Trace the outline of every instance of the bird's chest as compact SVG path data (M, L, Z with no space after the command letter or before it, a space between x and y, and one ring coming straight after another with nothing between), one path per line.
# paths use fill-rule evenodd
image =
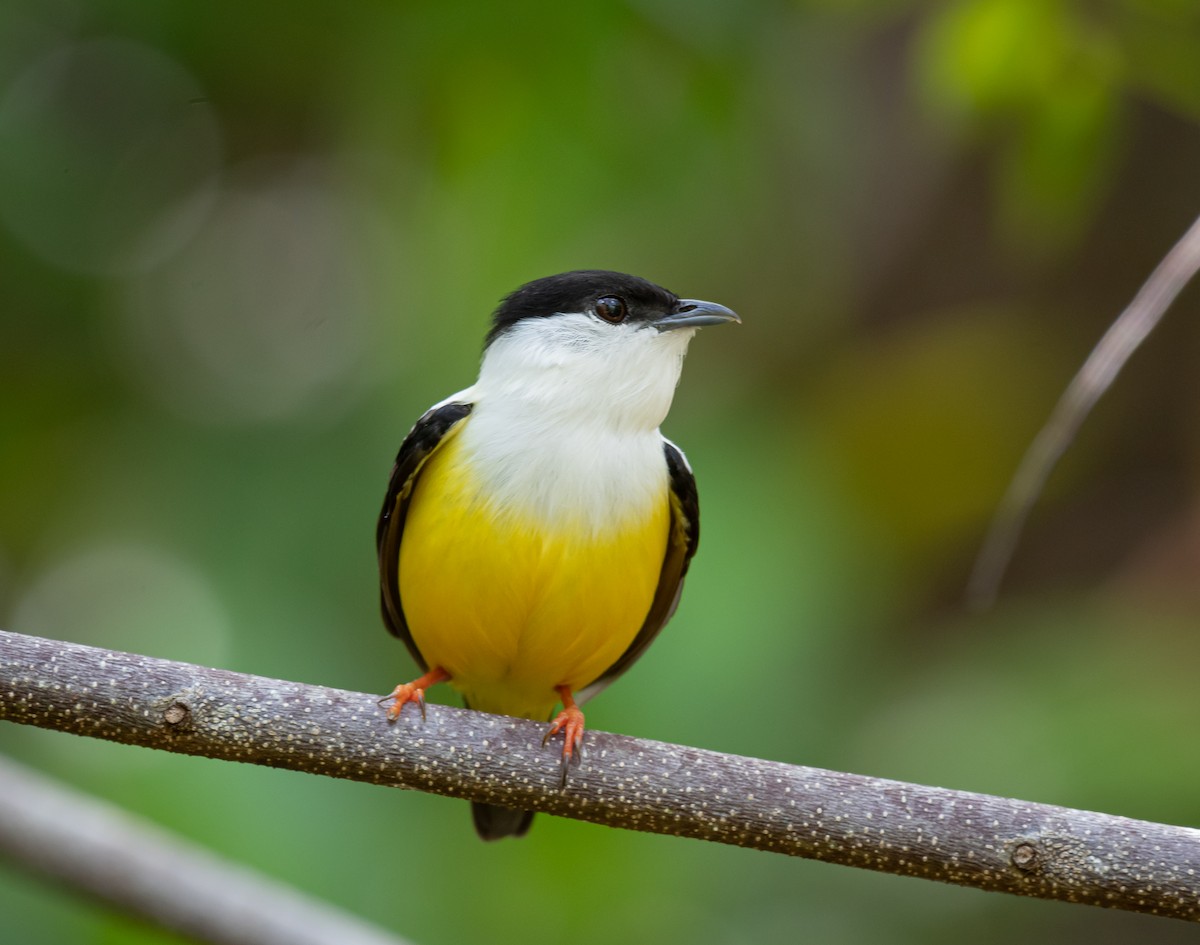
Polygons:
M661 437L657 430L629 432L586 423L548 425L534 420L484 416L472 419L455 446L471 503L485 507L492 515L524 521L533 526L554 531L565 528L598 536L628 528L631 522L643 518L666 502L668 476Z
M412 637L427 663L444 667L475 708L544 719L556 697L556 684L578 689L597 679L628 647L650 611L666 550L669 528L667 473L660 437L647 443L564 434L542 441L519 432L503 440L484 427L485 436L468 437L476 417L428 460L413 490L399 556L399 587Z

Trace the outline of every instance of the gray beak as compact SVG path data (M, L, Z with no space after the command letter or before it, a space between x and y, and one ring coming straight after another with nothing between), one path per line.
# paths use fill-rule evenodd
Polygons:
M659 332L681 328L695 328L718 325L729 322L741 323L739 316L729 308L716 303L690 299L681 299L674 311L653 322L653 325Z

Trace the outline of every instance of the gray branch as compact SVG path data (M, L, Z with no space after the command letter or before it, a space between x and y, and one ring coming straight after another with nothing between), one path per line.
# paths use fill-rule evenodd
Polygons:
M1093 349L1058 401L1049 418L1027 449L1005 493L978 556L967 589L968 602L977 609L986 609L992 605L1025 523L1048 478L1101 396L1110 388L1120 371L1157 325L1173 301L1200 269L1200 220L1199 216L1156 268L1126 308Z
M1200 830L1028 802L753 759L594 731L588 732L585 757L562 789L556 749L542 749L543 724L432 705L425 720L410 707L394 725L387 722L375 696L247 675L0 631L0 719L170 751L254 763L498 804L647 832L685 836L1001 892L1200 920Z
M87 796L9 760L0 758L0 852L36 871L198 941L226 945L407 945L404 941L349 914L239 864L235 864L108 803Z

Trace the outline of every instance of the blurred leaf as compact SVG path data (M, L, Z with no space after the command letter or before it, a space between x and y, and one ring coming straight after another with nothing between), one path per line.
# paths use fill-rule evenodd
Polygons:
M1200 7L1191 0L1124 0L1115 8L1123 54L1127 56L1130 82L1138 89L1169 108L1177 110L1194 120L1200 117L1200 57L1195 53L1200 42Z
M1112 77L1076 74L1056 84L1053 94L1040 98L1040 107L1031 107L1020 129L1004 150L997 177L1001 234L1008 244L1040 255L1072 244L1088 224L1113 175L1121 117Z
M1025 320L1012 311L967 308L942 312L922 330L861 346L854 355L828 366L814 399L820 410L815 422L826 449L842 469L845 487L876 524L878 539L909 550L909 556L955 546L954 537L991 514L1022 445L1055 396L1059 382L1043 340L1029 333Z
M1004 116L1019 112L1053 89L1068 54L1071 39L1065 0L959 0L948 4L925 23L917 50L917 66L923 95L947 117L975 124L982 117Z
M999 158L995 173L995 194L1001 235L1010 246L1037 257L1068 247L1092 216L1111 179L1119 124L1121 62L1113 36L1066 0L960 0L929 21L917 46L916 68L923 97L950 128L971 138L996 138Z

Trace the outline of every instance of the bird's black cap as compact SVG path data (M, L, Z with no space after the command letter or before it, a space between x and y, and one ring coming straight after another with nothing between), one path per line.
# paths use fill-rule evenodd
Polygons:
M591 309L600 298L612 296L622 300L627 308L629 321L652 322L675 309L681 301L675 294L642 278L614 271L598 270L578 270L547 277L525 284L508 295L494 313L492 326L485 340L485 348L512 326L524 319L546 317L561 313L585 312Z

